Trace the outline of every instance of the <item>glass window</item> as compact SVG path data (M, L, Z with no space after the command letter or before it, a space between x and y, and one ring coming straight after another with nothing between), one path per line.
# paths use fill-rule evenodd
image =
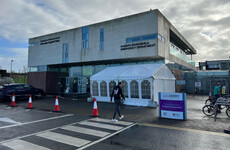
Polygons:
M94 71L94 66L83 66L82 69L83 76L92 76Z
M15 89L23 89L25 87L22 85L17 85L16 84Z
M114 81L110 81L109 86L109 94L111 95L113 90L116 86L116 82Z
M104 29L102 27L100 30L100 50L104 50Z
M29 67L29 72L38 72L38 67Z
M131 80L130 86L131 98L139 98L139 93L138 82L134 80L132 82Z
M102 81L100 84L100 88L101 96L103 97L107 97L107 85L105 81Z
M141 86L142 94L142 98L145 99L150 99L151 97L151 95L150 88L151 90L150 86L150 82L146 80L144 80L143 82L142 80Z
M68 63L68 58L69 48L68 43L64 43L63 45L62 58L62 63Z
M38 72L47 71L47 66L45 65L43 66L38 66Z
M75 77L83 75L82 74L82 68L79 66L75 66L77 67L71 67L70 70L70 77Z
M97 81L93 81L92 86L92 92L93 96L99 96L98 87L98 82Z
M107 66L105 65L96 65L94 71L95 71L94 74L95 74L107 68Z
M128 97L128 86L127 82L123 80L122 82L123 84L122 89L123 93L126 98Z
M87 25L86 27L82 27L82 49L85 49L89 48L89 28Z

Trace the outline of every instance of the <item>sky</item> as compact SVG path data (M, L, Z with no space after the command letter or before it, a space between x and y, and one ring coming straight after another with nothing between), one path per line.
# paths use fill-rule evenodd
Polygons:
M0 69L6 69L9 73L11 70L11 60L13 60L12 65L12 70L16 72L22 72L23 68L27 66L28 56L28 39L34 37L69 29L117 18L150 10L151 9L159 9L159 10L189 42L197 51L197 54L193 56L193 59L196 63L208 60L222 60L229 59L230 53L230 0L1 0L0 11Z

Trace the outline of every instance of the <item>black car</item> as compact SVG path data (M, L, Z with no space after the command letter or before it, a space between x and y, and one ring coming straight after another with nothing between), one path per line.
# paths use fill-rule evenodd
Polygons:
M6 84L1 86L0 87L0 100L9 100L14 93L17 99L17 97L29 97L30 95L30 93L33 97L42 98L43 94L44 96L44 91L41 89L35 88L27 84Z

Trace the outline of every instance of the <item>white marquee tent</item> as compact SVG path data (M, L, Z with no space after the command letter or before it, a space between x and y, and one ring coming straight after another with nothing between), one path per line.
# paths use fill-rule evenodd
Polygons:
M123 92L126 98L125 104L130 105L141 106L145 106L156 107L156 103L158 102L158 92L175 92L175 78L169 69L165 64L142 64L140 65L123 66L113 67L109 67L94 75L90 77L91 87L91 95L97 99L97 101L108 102L110 101L110 96L115 84L117 85L119 80L123 82Z

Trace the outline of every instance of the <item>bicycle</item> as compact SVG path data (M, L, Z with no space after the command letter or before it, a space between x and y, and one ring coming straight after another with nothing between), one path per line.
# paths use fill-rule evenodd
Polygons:
M206 116L210 116L214 115L215 111L215 110L214 106L216 102L215 99L216 98L212 99L208 99L205 101L206 105L204 107L203 105L202 111ZM224 109L225 107L226 109L226 114L230 119L230 106L222 105L220 105L220 111ZM208 101L209 103L207 106Z
M216 99L214 98L211 99L207 98L209 99L205 100L205 105L208 105L213 104L213 107L216 101ZM225 108L224 106L220 106L221 108L221 110Z

